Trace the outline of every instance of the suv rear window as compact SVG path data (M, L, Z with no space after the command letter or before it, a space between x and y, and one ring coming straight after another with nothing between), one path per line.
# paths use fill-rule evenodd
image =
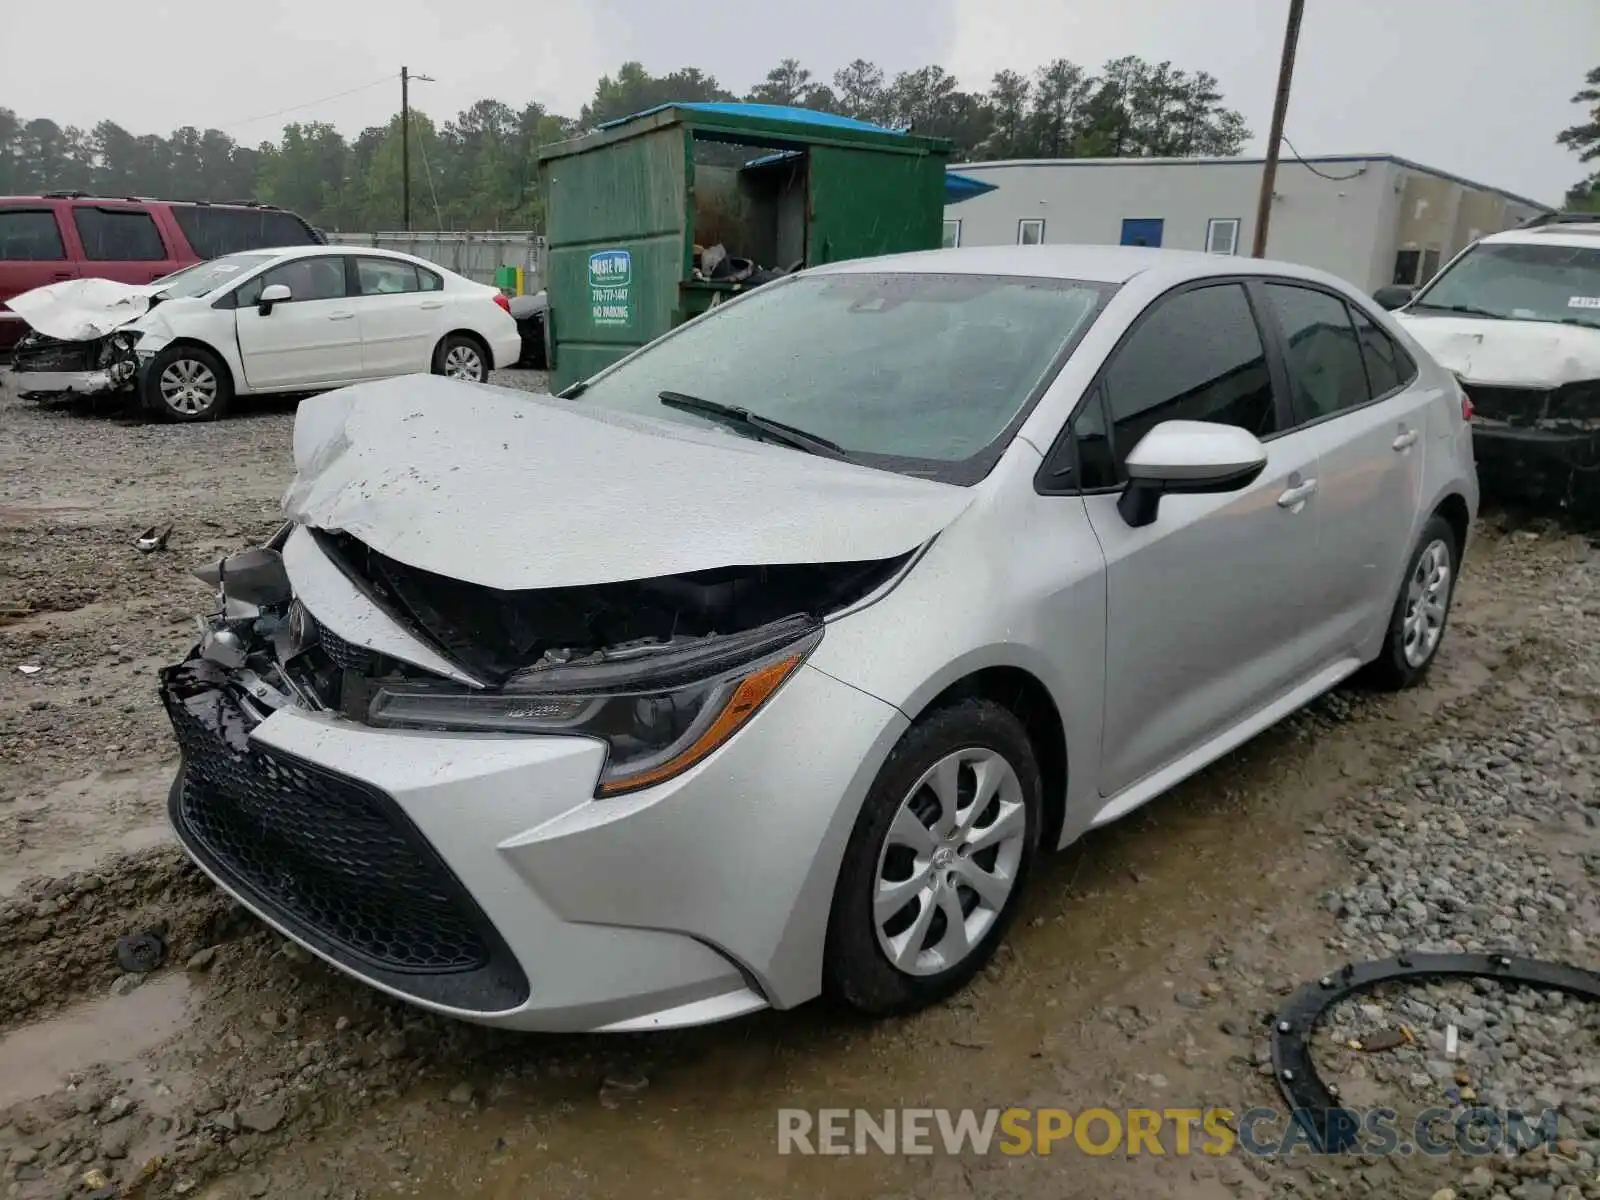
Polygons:
M67 257L54 213L48 210L10 209L0 208L0 261L61 261Z
M179 227L197 255L207 259L247 250L300 246L318 244L313 231L299 218L288 212L278 211L186 205L173 205L171 211Z
M86 259L97 261L117 261L148 262L165 260L168 256L163 241L153 218L147 211L140 209L103 208L79 205L73 207L72 213Z

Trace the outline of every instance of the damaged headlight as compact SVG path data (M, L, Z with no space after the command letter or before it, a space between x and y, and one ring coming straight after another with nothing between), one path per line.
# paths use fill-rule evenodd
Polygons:
M613 796L660 783L679 775L729 740L788 679L822 638L822 627L807 618L793 618L735 636L703 639L686 648L621 659L532 670L512 678L500 692L467 692L441 686L383 683L370 701L369 720L373 725L444 730L588 736L604 741L609 749L595 794Z

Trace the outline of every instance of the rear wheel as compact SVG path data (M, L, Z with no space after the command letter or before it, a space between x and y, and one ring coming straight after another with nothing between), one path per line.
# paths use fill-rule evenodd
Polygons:
M474 382L484 382L488 379L489 369L487 357L480 344L473 339L459 334L452 334L443 339L436 350L434 360L434 373L443 375L449 378Z
M989 700L970 699L927 716L904 735L869 792L846 849L830 915L824 980L830 995L861 1012L876 1016L914 1011L953 994L990 960L1015 913L1037 848L1042 820L1042 786L1035 756L1023 726L1012 713Z
M233 387L229 370L214 353L200 346L180 344L168 347L157 354L147 368L144 386L145 405L165 419L182 422L218 419L225 414L233 399Z
M1424 526L1408 565L1407 573L1395 603L1381 653L1365 670L1370 683L1386 690L1401 690L1418 682L1426 673L1435 658L1445 632L1456 579L1459 554L1455 532L1443 518L1435 514Z

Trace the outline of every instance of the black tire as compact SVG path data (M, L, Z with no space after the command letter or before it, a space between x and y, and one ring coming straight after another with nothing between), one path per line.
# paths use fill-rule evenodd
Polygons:
M479 382L486 382L492 365L488 352L477 339L461 334L449 334L441 340L434 353L432 373ZM455 367L458 362L464 363L469 358L475 365L470 376L456 373Z
M1413 686L1425 676L1442 645L1458 576L1461 551L1456 531L1437 513L1424 526L1408 561L1379 655L1363 671L1363 680L1373 687L1387 691L1397 691ZM1443 611L1438 623L1438 637L1421 662L1413 662L1407 655L1407 620L1412 608L1411 587L1422 566L1424 557L1441 545L1449 571Z
M234 399L234 388L230 370L215 353L204 347L180 342L165 348L154 356L143 376L142 401L148 410L166 421L191 422L221 419L229 411Z
M831 999L872 1017L909 1013L943 1000L963 987L993 956L1019 906L1038 847L1043 820L1042 785L1035 754L1023 725L1009 710L987 699L971 698L927 715L904 734L871 787L847 844L832 904L824 960L824 990ZM992 751L1005 760L1015 774L1026 824L1010 890L988 928L964 956L944 969L915 975L894 965L880 943L874 910L880 863L892 822L918 781L945 757L967 749ZM924 944L939 934L943 912L934 912ZM991 827L998 818L986 811L975 815L979 828ZM900 915L919 912L924 901L917 898ZM969 893L956 890L957 897L965 909ZM921 788L915 796L935 799L930 789Z

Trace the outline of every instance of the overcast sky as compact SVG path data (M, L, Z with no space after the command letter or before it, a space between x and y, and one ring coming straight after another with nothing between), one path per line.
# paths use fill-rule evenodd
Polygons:
M693 64L742 92L781 57L795 56L821 77L858 55L890 72L939 62L975 90L1003 67L1027 71L1058 55L1091 67L1126 53L1212 73L1257 134L1248 150L1260 154L1269 120L1287 0L714 0L682 5L637 0L278 0L248 6L211 0L146 0L132 20L127 0L76 0L72 4L8 3L0 29L0 107L87 127L107 117L136 133L167 132L180 125L216 126L252 143L273 135L285 119L328 119L352 134L396 111L401 63L438 80L416 85L413 101L441 121L483 96L518 105L532 98L574 116L599 75L634 57L656 72ZM1600 64L1600 0L1308 0L1286 133L1302 154L1388 152L1552 203L1586 170L1552 141L1582 114L1570 101L1587 70Z

